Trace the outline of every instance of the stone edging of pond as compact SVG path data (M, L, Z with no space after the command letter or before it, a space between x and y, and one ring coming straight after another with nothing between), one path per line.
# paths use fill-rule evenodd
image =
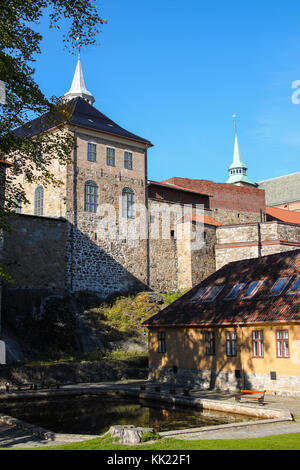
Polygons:
M41 438L45 440L52 439L50 440L55 440L55 433L51 431L35 425L25 422L13 417L0 413L0 422L4 423L8 425L24 431L27 431L34 435L36 435Z
M69 386L64 389L44 391L13 392L6 394L1 394L0 398L45 398L54 396L71 395L116 395L132 397L157 401L179 405L229 413L252 416L259 418L261 420L227 424L198 428L191 428L184 430L176 430L157 433L163 437L167 437L176 436L176 434L189 434L207 431L211 431L257 425L269 424L294 421L292 414L287 410L277 410L249 407L240 404L219 402L213 400L189 397L176 397L163 393L146 392L119 386L92 387L80 386L73 387ZM55 433L8 416L0 414L0 421L4 422L12 426L16 426L22 429L27 430L33 434L37 434L44 439L50 439L55 440Z

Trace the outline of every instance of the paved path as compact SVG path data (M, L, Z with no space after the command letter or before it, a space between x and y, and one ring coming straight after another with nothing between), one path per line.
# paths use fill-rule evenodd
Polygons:
M300 398L288 397L282 397L267 395L265 404L263 408L275 410L289 410L297 421L291 422L264 424L259 424L235 427L225 429L200 432L190 434L180 433L175 437L181 439L228 439L260 437L290 433L300 433ZM78 442L95 438L99 436L83 435L57 434L55 440L44 440L38 436L34 436L28 432L0 423L0 448L13 448L44 447L53 446ZM140 382L122 383L113 383L83 384L61 387L66 391L88 389L102 390L121 389L127 388L135 390L139 390ZM225 403L235 403L234 394L219 392L194 390L191 394L192 398L197 398L217 401ZM246 407L262 408L257 404L244 401ZM5 394L1 392L0 399L5 399Z

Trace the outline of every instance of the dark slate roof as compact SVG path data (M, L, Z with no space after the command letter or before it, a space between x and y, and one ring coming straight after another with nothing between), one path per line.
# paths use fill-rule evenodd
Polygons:
M300 294L288 295L287 292L295 279L300 275L300 249L259 258L229 263L176 301L151 318L144 322L144 326L153 327L171 327L182 326L193 327L244 324L250 324L272 322L300 322ZM202 287L213 287L218 285L224 285L223 289L212 303L205 302L205 298L199 301L192 300ZM270 291L276 281L282 277L292 277L280 296L271 296ZM242 296L250 282L264 280L263 284L254 296L249 299L243 299ZM224 300L234 285L243 282L247 283L236 300Z
M128 131L121 127L98 110L82 98L78 97L69 102L71 118L70 120L70 124L120 137L139 142L152 146L151 142ZM15 134L21 137L25 136L32 137L53 127L54 120L49 120L49 112L44 115L31 121L27 124L15 130ZM56 122L58 124L64 122L65 118L61 115L56 115Z

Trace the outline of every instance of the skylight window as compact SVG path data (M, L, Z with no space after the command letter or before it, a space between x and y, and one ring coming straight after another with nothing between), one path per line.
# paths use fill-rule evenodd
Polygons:
M234 286L224 299L225 300L232 300L236 299L239 295L242 289L245 285L245 283L235 284Z
M215 286L212 288L210 290L207 296L206 295L204 299L203 298L204 302L211 302L215 300L218 295L223 289L226 286L222 285L218 285L220 286Z
M292 285L290 289L288 290L287 294L289 295L300 294L300 276L298 276L295 281Z
M253 297L257 292L261 286L264 282L264 280L260 280L262 281L254 281L250 283L243 296L243 299L249 299Z
M291 278L289 277L287 278L281 278L276 281L271 290L270 293L271 296L275 296L280 295L288 283Z
M204 295L208 292L208 288L207 287L203 287L199 289L196 294L192 297L191 302L197 302L201 301Z

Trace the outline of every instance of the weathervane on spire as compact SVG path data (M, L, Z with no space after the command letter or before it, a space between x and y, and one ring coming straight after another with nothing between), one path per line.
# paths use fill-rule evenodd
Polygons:
M235 130L237 133L237 115L235 114L233 115L234 121Z
M80 50L81 48L80 37L78 37L77 36L76 41L78 41L78 56L80 59Z

